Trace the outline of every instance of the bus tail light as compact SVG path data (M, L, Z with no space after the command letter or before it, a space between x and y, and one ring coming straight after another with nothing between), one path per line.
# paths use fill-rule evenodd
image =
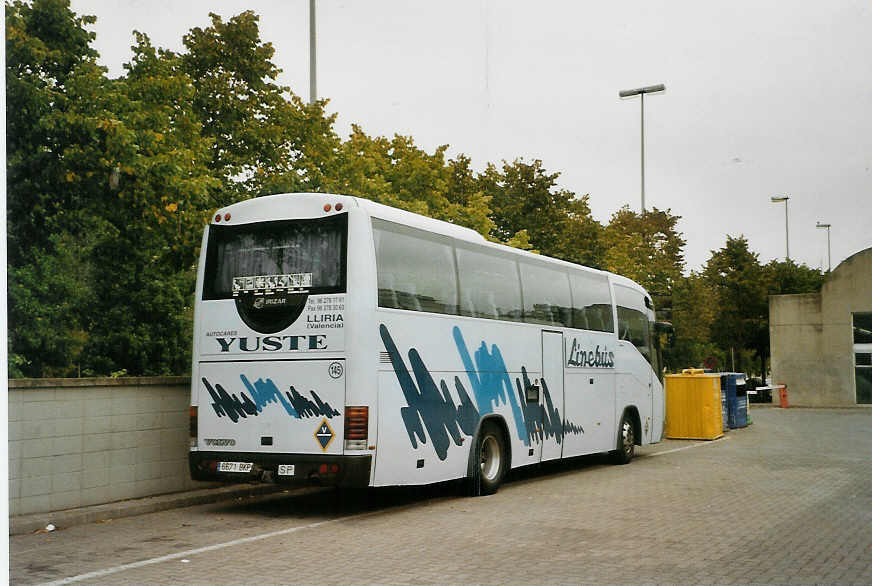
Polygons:
M197 447L198 423L198 406L191 406L189 409L189 423L190 447Z
M344 446L346 450L364 450L367 448L368 432L368 407L364 406L346 406L345 413L345 425L344 432L345 444Z

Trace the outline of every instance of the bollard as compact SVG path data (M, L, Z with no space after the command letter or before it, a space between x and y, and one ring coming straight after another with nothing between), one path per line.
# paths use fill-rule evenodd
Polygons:
M785 385L780 388L779 387L780 408L789 408L788 395L788 389Z

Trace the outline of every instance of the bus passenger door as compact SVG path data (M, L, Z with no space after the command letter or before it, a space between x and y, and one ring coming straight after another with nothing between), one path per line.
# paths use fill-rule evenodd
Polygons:
M564 395L564 349L563 334L559 332L547 331L542 331L542 378L540 382L540 402L542 406L542 421L540 426L542 441L541 461L561 458L563 441Z

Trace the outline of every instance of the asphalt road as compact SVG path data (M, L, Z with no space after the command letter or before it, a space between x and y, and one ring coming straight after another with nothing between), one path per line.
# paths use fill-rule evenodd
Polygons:
M345 493L324 489L306 489L224 503L178 509L56 531L10 538L12 583L167 584L512 583L872 583L872 409L828 410L755 408L753 425L711 443L669 440L637 451L637 457L629 466L612 466L600 455L515 473L495 496L463 498L452 485L374 490Z

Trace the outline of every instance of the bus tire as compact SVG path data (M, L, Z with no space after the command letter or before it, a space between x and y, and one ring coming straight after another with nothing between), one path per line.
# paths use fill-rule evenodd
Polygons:
M474 445L474 450L470 457L471 463L467 483L468 493L472 496L488 495L496 493L505 474L508 463L508 452L506 447L504 434L497 424L486 420L481 426Z
M635 441L635 431L633 418L629 411L625 411L623 415L619 429L616 450L611 453L613 463L621 465L628 464L632 459L634 455Z

